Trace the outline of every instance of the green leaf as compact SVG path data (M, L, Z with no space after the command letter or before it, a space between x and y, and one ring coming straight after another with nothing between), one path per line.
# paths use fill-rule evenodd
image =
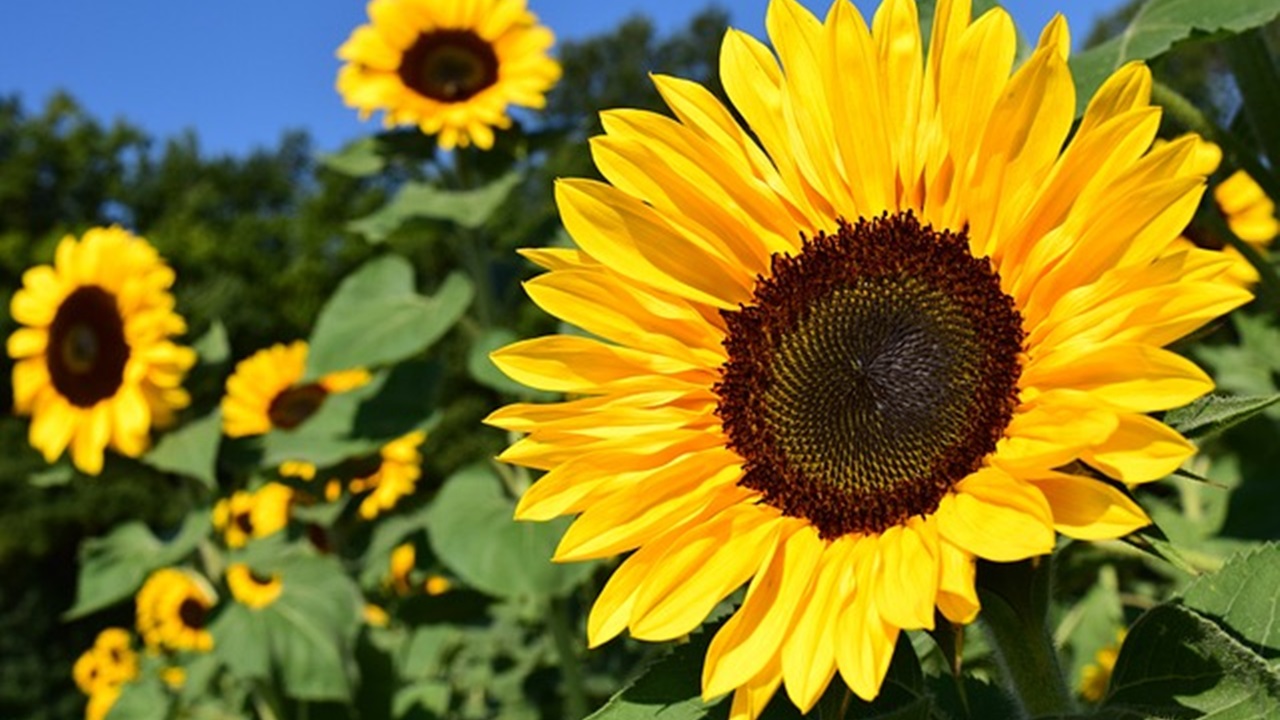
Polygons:
M1276 593L1280 585L1280 546L1268 544L1254 550L1231 558L1219 571L1199 577L1185 589L1181 602L1186 606L1218 622L1233 635L1267 657L1280 656L1280 599Z
M75 476L75 472L70 463L64 460L32 474L28 477L28 483L34 487L46 488L67 485Z
M370 590L378 588L389 572L389 559L392 551L410 535L423 531L427 528L430 505L424 505L409 513L394 515L380 520L373 529L367 548L361 560L360 584Z
M222 435L222 423L219 410L215 410L210 414L189 422L175 430L167 432L148 453L141 458L142 462L162 471L175 473L198 480L210 490L217 490L216 460Z
M1132 627L1122 647L1113 672L1104 708L1146 714L1142 717L1200 718L1204 720L1238 720L1280 717L1280 679L1264 660L1234 639L1211 621L1180 605L1165 603L1147 612Z
M157 677L144 677L135 681L126 683L121 688L121 693L106 715L106 720L166 720L169 714L173 699Z
M1197 400L1186 406L1167 412L1164 417L1165 423L1188 439L1199 440L1217 435L1230 428L1255 416L1280 400L1280 394L1261 396L1232 396L1211 394Z
M1146 0L1128 26L1120 35L1071 58L1070 63L1077 90L1077 112L1081 114L1098 87L1117 69L1131 60L1148 60L1163 53L1179 42L1201 34L1238 33L1263 25L1280 15L1280 7L1275 0L1233 0L1229 2L1215 2L1203 0Z
M403 651L399 659L400 674L407 679L426 679L444 670L447 653L465 640L464 635L455 627L447 625L427 625L416 629Z
M511 172L482 187L471 190L459 191L443 190L435 184L414 182L406 183L388 204L371 214L348 223L348 229L364 236L368 241L378 243L383 241L410 219L427 219L451 222L465 228L475 229L484 225L521 180L519 173Z
M255 611L242 604L233 601L225 603L215 619L208 627L213 640L213 655L236 677L249 680L270 678L270 660L269 649L266 641L267 631L266 619L263 613Z
M380 172L385 166L385 160L380 152L381 144L377 136L361 137L346 145L336 153L320 155L319 161L322 166L350 177L366 177Z
M1261 32L1255 29L1230 38L1224 45L1225 54L1237 83L1243 104L1243 110L1254 136L1269 160L1271 168L1276 168L1280 161L1280 129L1276 128L1275 118L1280 115L1280 78L1265 38Z
M594 570L594 563L555 564L551 562L555 547L568 524L567 518L546 522L518 522L513 519L515 504L504 492L500 480L486 464L468 466L448 478L432 505L427 517L430 542L440 560L468 585L496 597L533 596L558 596L569 592Z
M119 526L106 536L87 539L80 548L79 559L80 566L75 605L63 615L65 620L75 619L111 605L133 594L151 571L178 562L191 553L200 541L208 535L211 525L208 508L197 508L189 513L176 533L167 541L157 538L145 524L134 521Z
M452 692L449 683L441 680L427 680L414 683L402 688L395 693L392 709L393 716L399 718L409 714L415 707L421 707L429 713L431 717L444 717L447 713Z
M425 297L415 292L412 266L403 257L388 255L367 262L345 279L321 311L310 339L307 378L315 379L328 373L356 368L371 368L400 361L423 351L441 337L462 317L474 294L471 282L460 272L450 273L433 297Z
M696 720L709 717L723 718L727 715L728 699L720 698L705 704L700 696L701 690L700 680L706 651L719 625L705 627L692 635L687 643L680 644L669 653L653 662L637 680L616 694L598 711L589 716L588 720Z
M487 387L506 393L521 395L529 392L528 388L510 379L498 369L489 358L490 353L515 341L519 337L513 332L503 328L495 328L488 331L473 343L468 352L467 369L470 376L479 383Z
M260 676L263 669L260 655L265 649L275 676L281 678L286 694L299 700L344 701L350 698L357 679L354 657L355 638L359 629L363 598L335 558L317 555L299 546L255 552L251 548L238 557L262 575L278 575L283 585L279 599L265 607L253 609L234 602L225 609L214 629L215 652L221 652L228 666L243 675ZM234 667L241 653L256 654L241 668Z
M231 348L225 327L220 321L214 320L208 331L193 343L193 348L197 354L200 364L207 365L216 365L224 363L230 358Z

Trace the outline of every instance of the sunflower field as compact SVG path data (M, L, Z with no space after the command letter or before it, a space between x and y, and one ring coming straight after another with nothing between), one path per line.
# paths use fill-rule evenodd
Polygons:
M532 0L373 0L335 56L335 102L380 123L336 153L317 153L303 133L245 157L206 158L193 134L159 143L123 120L104 126L64 95L34 114L16 98L0 99L0 264L7 385L0 444L0 717L33 720L665 719L1113 720L1280 719L1280 278L1271 245L1280 230L1280 0L1133 0L1089 28L1021 28L992 0L770 1L762 38L732 28L727 13L711 8L666 37L641 17L590 39L559 43Z

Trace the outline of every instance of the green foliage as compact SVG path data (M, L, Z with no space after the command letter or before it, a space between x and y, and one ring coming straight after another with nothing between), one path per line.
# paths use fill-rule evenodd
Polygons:
M328 373L357 368L374 368L404 360L427 349L461 318L473 296L472 284L462 273L452 273L444 279L434 297L423 297L414 291L413 269L404 258L388 255L368 262L341 283L321 312L310 340L307 378L316 379Z
M449 222L463 228L474 230L486 225L522 178L513 171L477 189L449 191L427 183L406 183L389 203L370 215L353 221L348 225L349 229L364 236L369 242L378 243L385 241L391 233L410 220L419 218Z
M151 571L177 562L189 554L208 532L209 518L207 509L199 509L190 513L172 536L166 540L159 538L144 524L136 521L121 525L104 537L87 540L82 546L80 560L81 567L75 605L64 615L69 619L83 616L108 606L134 593Z
M184 426L164 435L151 450L142 458L143 462L159 470L175 473L198 480L210 490L216 489L215 465L222 432L222 422L220 412L214 411L201 418L190 421Z
M1223 33L1237 33L1266 24L1280 15L1280 7L1272 0L1239 0L1227 3L1201 2L1194 0L1146 0L1136 11L1127 27L1114 37L1072 57L1070 64L1076 85L1078 112L1082 112L1095 91L1110 74L1129 61L1153 58L1169 50L1177 43L1199 35Z
M515 504L504 492L498 476L486 465L474 465L458 472L446 481L427 516L431 544L440 560L469 585L497 597L531 596L542 597L562 595L572 590L594 569L591 563L552 564L550 560L558 541L568 524L567 520L545 523L513 523ZM487 528L483 534L474 533L476 527Z
M1255 416L1280 401L1280 394L1249 397L1235 397L1216 394L1210 394L1182 408L1171 411L1165 415L1164 422L1188 439L1199 440L1215 436L1230 428Z

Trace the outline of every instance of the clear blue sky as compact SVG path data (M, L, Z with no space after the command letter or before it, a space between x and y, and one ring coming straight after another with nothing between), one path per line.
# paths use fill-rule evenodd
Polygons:
M125 119L162 139L188 128L196 129L204 153L243 153L255 147L273 145L287 128L306 128L324 151L379 128L378 118L362 124L332 88L339 64L333 52L366 17L363 0L26 0L7 3L0 16L0 95L20 94L28 111L35 111L59 88L69 91L99 120ZM530 0L530 6L560 39L576 39L607 30L631 14L645 13L665 32L679 28L704 4L703 0ZM1023 32L1034 38L1056 9L1063 9L1078 41L1096 18L1119 0L1004 0ZM729 9L735 26L762 37L766 0L721 0L720 5ZM801 0L818 14L824 13L829 0ZM877 0L855 0L869 18Z

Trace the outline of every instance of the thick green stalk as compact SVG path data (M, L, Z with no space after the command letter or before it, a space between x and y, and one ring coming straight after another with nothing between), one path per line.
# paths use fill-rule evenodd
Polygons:
M1027 717L1070 713L1073 704L1047 624L1047 613L1050 594L1051 567L1050 556L1017 563L980 563L978 585L982 606L981 623L994 650L1008 687Z

